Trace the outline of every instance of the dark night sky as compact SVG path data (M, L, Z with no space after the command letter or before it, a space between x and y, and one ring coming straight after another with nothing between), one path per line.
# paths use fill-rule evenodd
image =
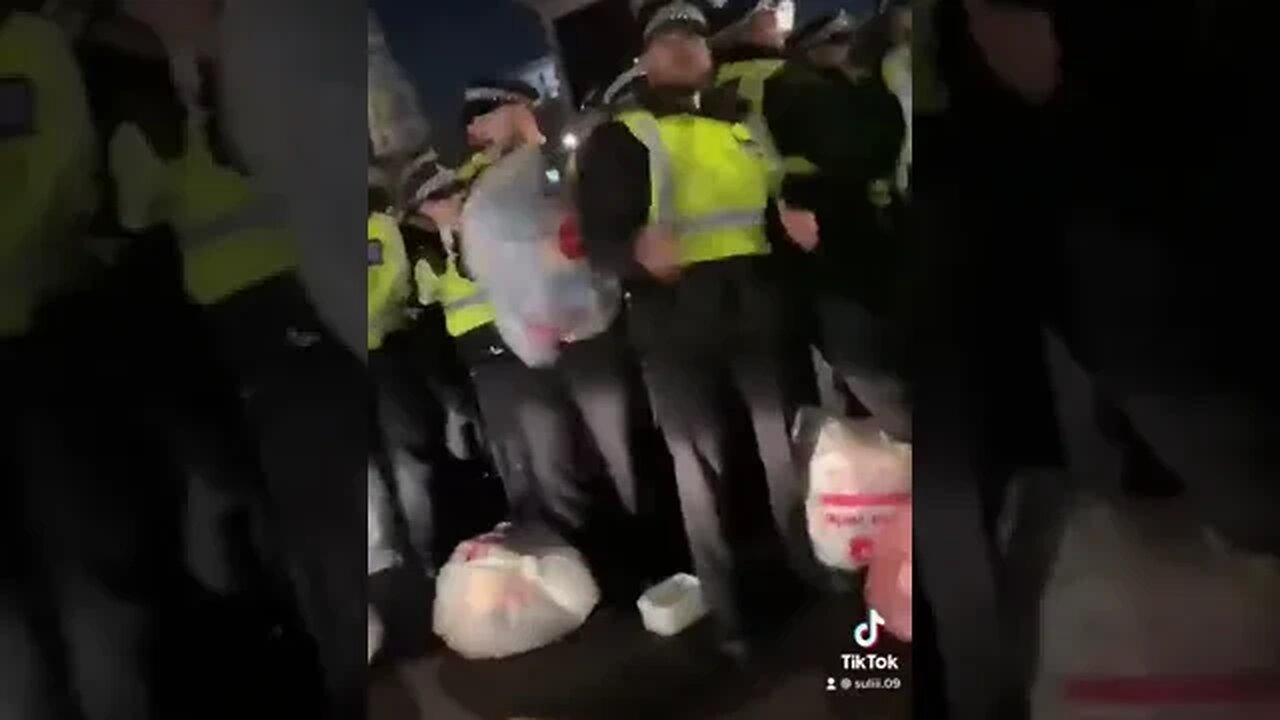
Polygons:
M417 86L424 108L432 122L436 143L446 154L461 131L458 115L461 95L467 82L474 78L504 73L545 54L547 50L539 22L535 14L511 0L372 0L371 4L381 21L394 55ZM871 0L797 0L797 21L802 22L815 15L841 8L860 10L867 6Z

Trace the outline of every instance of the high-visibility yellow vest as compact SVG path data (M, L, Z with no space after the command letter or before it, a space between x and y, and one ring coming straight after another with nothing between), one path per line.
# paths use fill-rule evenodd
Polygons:
M443 274L437 275L425 260L420 260L415 264L414 273L419 295L419 303L425 306L438 302L443 310L447 331L453 337L459 337L496 321L496 312L483 288L460 273L457 266L456 258L451 251Z
M83 238L76 236L96 206L96 138L83 83L69 41L56 25L35 15L19 11L0 12L0 179L0 315L0 338L18 337L30 331L36 308L43 299L74 281L86 258Z
M211 305L273 277L295 270L298 262L297 250L280 205L258 194L246 177L216 161L198 119L187 122L185 154L169 162L158 157L139 128L129 124L119 126L111 140L109 153L112 175L118 189L120 223L125 229L138 230L168 222L173 228L180 244L187 293L199 304Z
M795 156L783 157L777 148L764 115L765 90L767 82L785 68L786 60L773 58L761 58L727 63L720 66L717 72L716 86L735 85L738 95L749 104L749 115L746 123L775 166L771 168L775 190L779 185L784 174L804 176L816 174L818 167L806 158Z
M402 235L395 219L384 213L371 213L368 220L368 350L375 350L381 347L386 336L401 327L405 321L407 302L411 294L410 281L410 269Z
M673 226L680 243L680 261L684 266L732 257L768 254L770 250L766 237L765 212L770 198L769 165L763 151L755 142L747 126L686 114L658 118L646 111L631 111L620 114L619 119L648 150L652 191L648 221Z

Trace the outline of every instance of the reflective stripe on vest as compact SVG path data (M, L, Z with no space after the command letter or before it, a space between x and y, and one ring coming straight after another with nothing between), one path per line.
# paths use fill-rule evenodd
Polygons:
M262 227L283 227L287 220L280 205L261 200L247 203L241 208L230 210L212 220L182 229L181 242L184 247L194 247L223 238L227 236Z
M443 309L447 312L461 310L467 308L489 303L489 297L487 291L477 288L470 296L451 300L447 302L442 302Z
M490 303L487 293L474 282L466 278L458 271L456 261L452 255L448 260L445 273L438 277L438 287L436 295L444 312L447 332L455 338L496 321L496 311Z
M768 254L769 248L765 234L765 211L769 196L767 165L758 148L752 151L750 133L744 126L684 114L660 119L647 112L627 112L618 117L648 149L652 188L650 222L671 226L680 240L681 263L685 265L737 256ZM691 157L674 156L669 149L673 147L690 148ZM708 164L714 164L719 171L708 171Z
M249 179L217 162L209 148L203 129L194 121L188 124L186 153L173 163L173 182L170 219L176 231L183 256L184 276L188 293L198 304L211 305L271 278L296 269L298 260L296 248L281 207L257 194Z

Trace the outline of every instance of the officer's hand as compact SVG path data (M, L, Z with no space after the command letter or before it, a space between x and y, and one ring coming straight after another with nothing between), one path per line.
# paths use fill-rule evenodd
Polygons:
M1048 13L1039 10L999 5L986 0L966 0L971 34L982 52L987 64L999 79L1030 102L1039 104L1048 101L1061 81L1061 54L1052 19Z
M635 242L635 259L654 277L665 282L671 282L678 278L680 272L678 239L671 227L664 225L650 225L641 231Z
M812 211L789 208L785 202L779 201L779 209L781 221L791 240L797 245L807 252L812 252L818 245L820 237L819 226L816 216Z

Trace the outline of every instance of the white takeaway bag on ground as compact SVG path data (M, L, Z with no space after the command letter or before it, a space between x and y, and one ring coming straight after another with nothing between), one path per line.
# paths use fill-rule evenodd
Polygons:
M492 532L460 544L438 576L433 623L434 632L453 650L467 659L495 659L520 654L554 643L580 627L598 604L601 593L582 556L563 541L547 533L520 530L504 523Z
M868 564L875 549L876 537L884 526L911 503L911 445L890 440L871 421L854 421L832 416L822 411L805 410L797 425L797 442L810 448L806 513L808 530L816 558L827 567L849 571L858 571Z
M1227 547L1194 522L1185 506L1164 501L1142 503L1139 511L1091 502L1076 510L1069 519L1041 607L1039 675L1033 691L1033 720L1261 720L1280 717L1280 570L1274 560L1249 556Z

